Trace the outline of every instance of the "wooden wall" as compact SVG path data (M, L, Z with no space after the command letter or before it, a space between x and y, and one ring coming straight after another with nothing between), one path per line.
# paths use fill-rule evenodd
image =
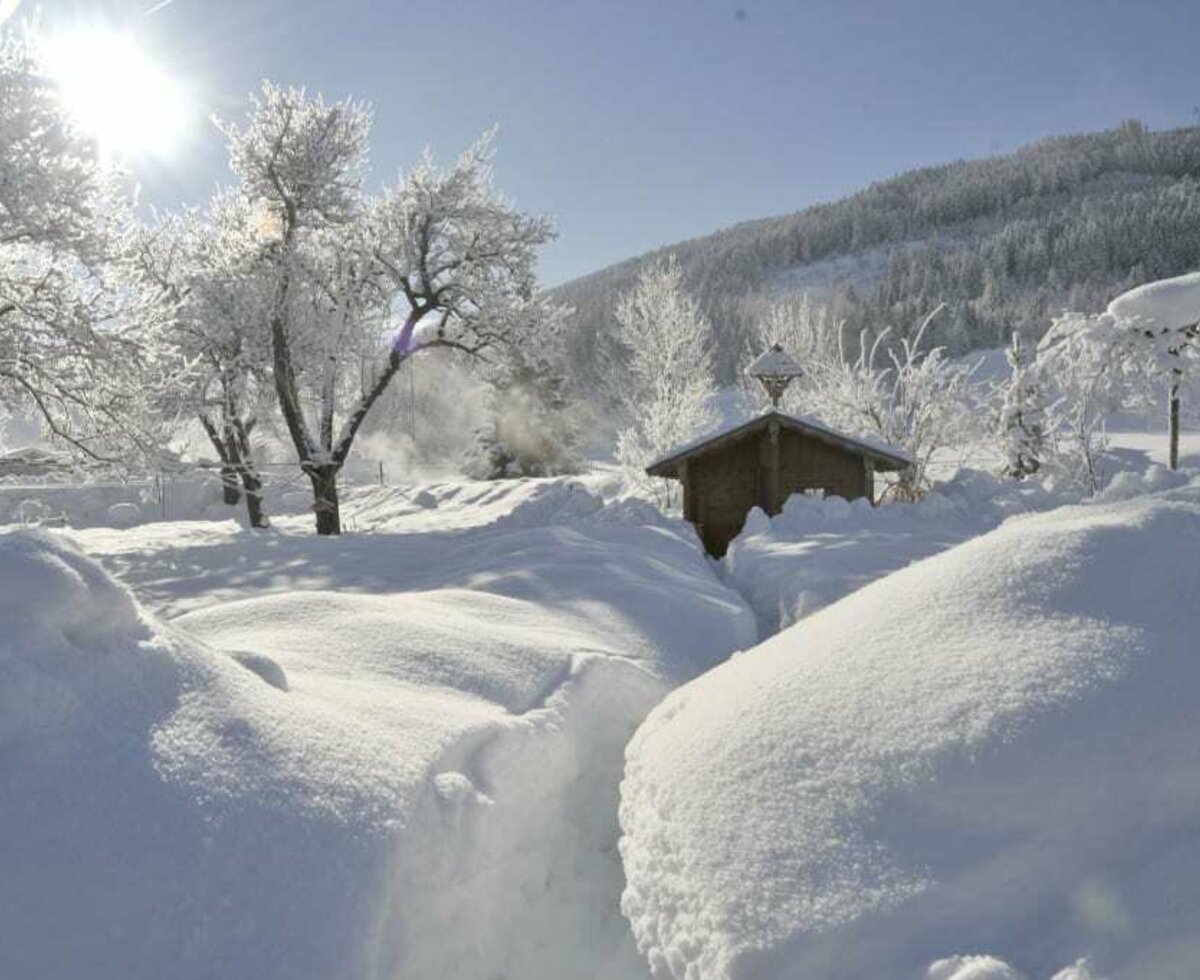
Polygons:
M718 557L724 554L729 541L738 534L750 509L763 504L763 474L760 462L760 439L752 435L739 442L688 461L685 507L685 516L695 524L709 553Z
M866 484L866 470L863 457L797 432L785 430L781 432L780 478L785 495L778 505L781 509L788 495L807 489L823 489L828 496L839 496L849 500L871 495Z
M723 557L729 542L740 532L750 508L760 506L769 514L777 514L791 494L808 490L822 490L825 494L852 499L872 496L872 473L865 457L798 432L777 428L773 436L768 429L749 434L746 438L688 460L681 474L684 485L684 517L696 525L709 554Z

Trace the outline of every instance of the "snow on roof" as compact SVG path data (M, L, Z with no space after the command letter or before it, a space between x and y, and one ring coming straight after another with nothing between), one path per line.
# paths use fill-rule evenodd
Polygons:
M1108 306L1107 312L1119 321L1153 321L1162 329L1177 330L1192 326L1200 320L1200 272L1193 272L1182 276L1151 282L1128 291L1115 298Z
M1007 523L989 534L889 575L678 689L652 711L627 748L620 812L626 891L622 902L639 947L664 977L779 980L922 976L933 957L979 949L1023 964L1031 977L1047 977L1097 941L1113 963L1159 963L1156 953L1191 977L1172 945L1191 939L1200 916L1200 867L1193 776L1200 746L1194 694L1200 674L1194 552L1180 543L1200 540L1200 483L1123 503L1069 507ZM1120 896L1122 921L1161 924L1158 930L1079 930L1080 881L1103 880L1104 895ZM1120 976L1166 976L1169 971L1134 969Z
M902 468L912 464L912 457L902 450L867 436L851 436L832 428L813 416L797 415L771 410L750 419L736 419L717 429L673 449L647 466L647 472L653 475L667 475L653 472L700 451L710 444L719 442L742 431L748 431L776 420L786 427L799 430L845 447L853 448L880 461Z
M784 350L780 344L776 344L755 358L746 370L746 374L751 377L776 376L799 376L802 372L800 365Z

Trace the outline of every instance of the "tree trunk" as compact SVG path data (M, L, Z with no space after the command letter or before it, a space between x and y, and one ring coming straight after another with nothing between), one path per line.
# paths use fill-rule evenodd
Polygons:
M317 535L339 535L341 531L339 505L337 487L338 466L321 466L312 468L307 471L313 487Z
M236 469L229 465L222 465L220 469L220 477L223 495L223 501L226 505L235 506L240 502L240 492L238 484L238 474Z
M1179 456L1181 400L1178 378L1180 372L1176 368L1169 392L1168 406L1169 426L1169 469L1173 471L1178 469Z
M246 499L248 518L250 526L256 528L264 528L269 527L269 521L264 509L261 490L262 486L262 480L251 466L245 465L241 468L241 477Z

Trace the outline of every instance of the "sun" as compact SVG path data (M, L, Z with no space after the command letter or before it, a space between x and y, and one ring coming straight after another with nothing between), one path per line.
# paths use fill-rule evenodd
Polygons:
M131 35L108 29L99 28L54 34L44 40L42 47L47 72L57 85L66 111L95 139L104 157L123 159L147 155L166 156L181 142L186 116L186 101L181 87L147 55Z

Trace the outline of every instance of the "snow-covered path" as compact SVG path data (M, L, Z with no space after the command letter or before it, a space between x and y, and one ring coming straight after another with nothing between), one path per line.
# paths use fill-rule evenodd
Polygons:
M363 978L645 978L617 901L624 882L616 849L617 795L625 744L649 709L671 688L757 640L752 612L719 582L690 531L637 504L608 505L575 481L529 481L499 486L466 485L353 494L347 510L359 534L319 541L296 519L267 534L248 534L229 521L147 525L126 533L97 529L62 533L118 576L147 608L171 621L139 626L126 598L121 630L107 641L129 682L118 719L87 693L93 619L102 620L101 573L88 560L20 533L0 540L5 576L19 580L46 566L45 601L4 609L14 627L0 645L0 674L18 677L6 690L64 688L66 705L45 733L59 748L52 764L34 722L0 738L6 760L0 798L23 801L0 812L0 975L82 977ZM59 660L48 661L40 635L55 636L62 606L78 619ZM123 787L103 819L90 820L106 785ZM80 594L65 566L78 567L97 585ZM69 863L54 854L54 839L73 841ZM110 889L106 904L66 900ZM165 674L145 663L147 642ZM121 939L137 928L140 946ZM111 728L120 738L87 736Z

